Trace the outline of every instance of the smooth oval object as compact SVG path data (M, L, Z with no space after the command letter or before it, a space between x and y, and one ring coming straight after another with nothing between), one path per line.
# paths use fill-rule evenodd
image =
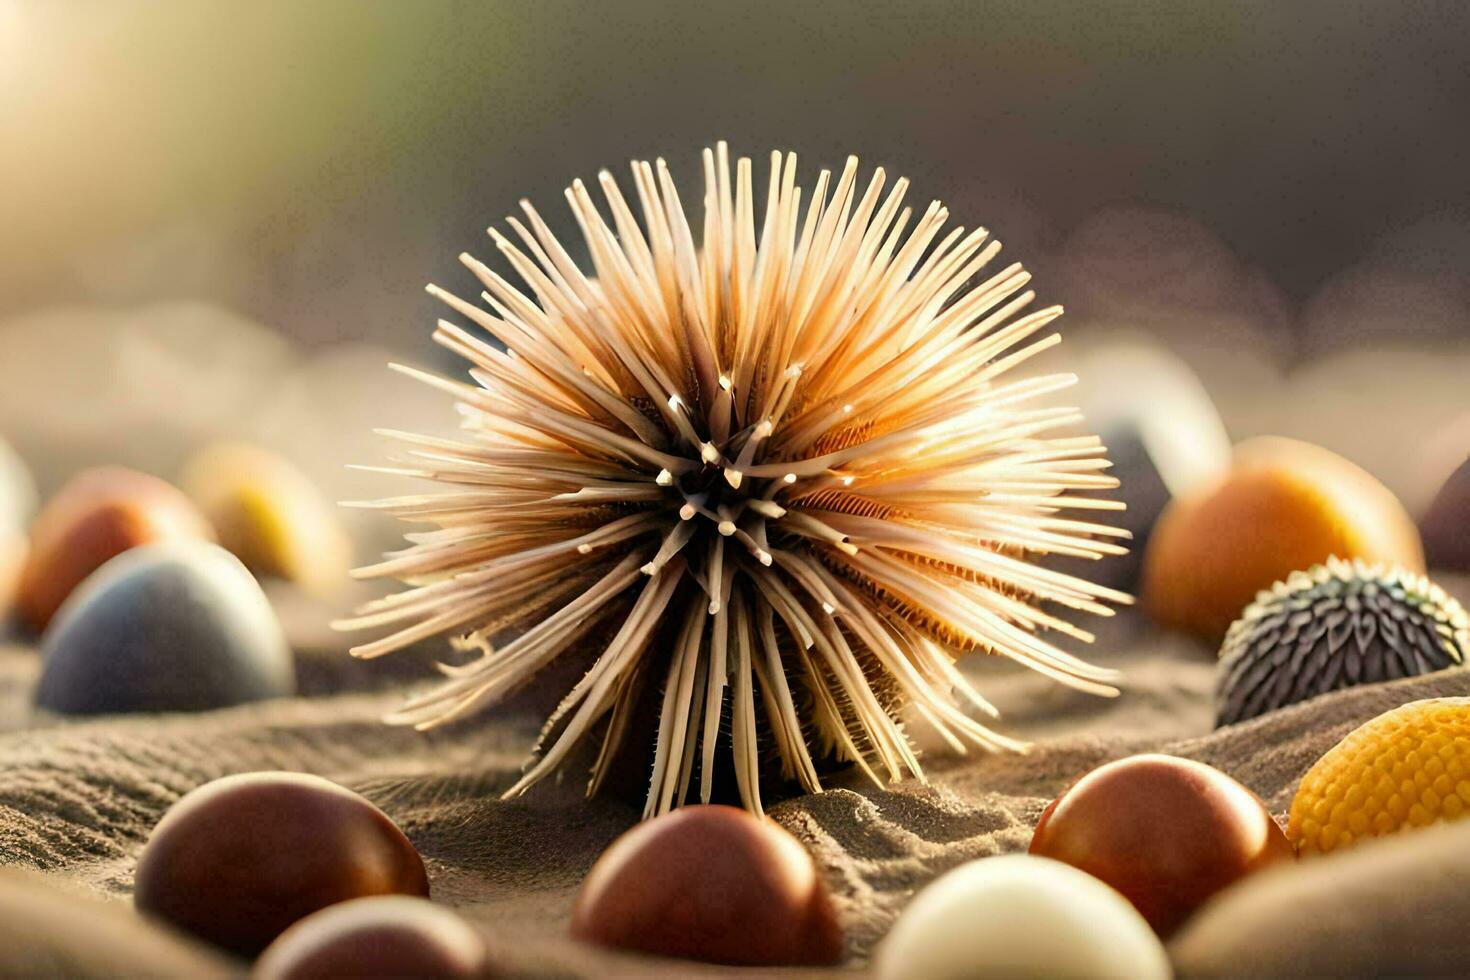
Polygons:
M212 540L213 533L205 519L183 493L161 479L121 467L104 467L84 471L72 479L49 501L32 525L30 554L21 574L17 603L20 614L37 632L44 630L67 597L93 572L120 553L145 544L176 540Z
M1326 853L1365 840L1439 822L1464 819L1470 812L1470 698L1435 698L1408 703L1377 716L1351 732L1312 766L1302 779L1290 808L1287 835L1301 854Z
M192 459L182 472L181 485L213 525L221 545L236 555L256 575L277 577L297 584L312 594L329 595L346 583L351 562L351 543L333 506L327 502L312 481L281 456L256 446L240 443L222 443L208 447Z
M301 920L283 932L261 955L252 973L256 980L351 980L355 978L414 977L426 980L465 980L495 977L483 939L465 922L447 909L423 899L397 895L355 899L332 905Z
M45 872L10 864L0 868L0 976L9 980L33 980L37 978L187 978L191 980L239 980L238 964L214 948L143 919L119 903L103 899L65 873Z
M1296 571L1336 558L1394 565L1419 573L1425 572L1423 548L1414 522L1390 491L1362 469L1324 448L1295 440L1265 436L1238 445L1229 472L1220 479L1172 501L1162 515L1146 548L1142 590L1145 608L1160 625L1192 632L1217 644L1257 593Z
M7 531L0 527L0 629L3 629L11 611L17 593L20 576L29 552L29 541L24 532L17 530Z
M225 777L201 786L181 798L159 821L143 850L135 874L134 902L139 911L241 955L255 955L295 922L327 906L355 898L395 894L428 897L429 885L423 862L405 835L385 814L361 796L321 777L287 772L260 772Z
M577 939L606 946L664 956L731 965L831 965L841 960L844 943L830 898L809 854L790 834L773 822L726 805L691 805L640 824L625 833L602 854L584 882L573 910L571 933Z
M1446 569L1458 572L1470 572L1470 458L1467 458L1449 475L1420 519L1419 525L1423 536L1429 567Z
M1470 880L1470 822L1440 825L1334 854L1330 860L1310 860L1252 877L1208 904L1169 944L1170 957L1180 976L1196 980L1234 980L1261 977L1462 977L1470 957L1470 932L1464 924L1465 882Z
M23 531L29 524L38 504L38 496L35 482L23 460L4 439L0 437L0 535L13 531Z
M69 599L43 637L43 672L35 694L37 706L60 713L77 714L205 710L295 693L293 657L277 617L255 580L234 556L215 545L194 541L178 541L132 549L109 562Z
M1062 794L1042 813L1029 852L1065 862L1107 883L1129 899L1159 935L1167 937L1212 896L1241 878L1294 855L1288 840L1257 797L1234 779L1204 764L1170 756L1150 754L1124 758L1095 768Z
M1073 867L1047 858L1017 854L975 860L950 871L922 890L910 903L877 950L875 971L880 980L969 980L988 977L1083 978L1127 978L1131 980L1166 980L1172 975L1164 949L1141 915L1112 888Z

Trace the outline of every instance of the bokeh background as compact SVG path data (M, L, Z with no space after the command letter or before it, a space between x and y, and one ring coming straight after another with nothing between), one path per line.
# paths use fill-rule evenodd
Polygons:
M434 430L453 421L436 396L382 369L389 358L447 367L426 339L437 311L419 287L429 279L466 286L457 253L494 254L483 230L529 196L572 237L559 192L572 178L662 154L697 202L698 149L721 137L762 164L769 148L797 150L806 180L851 153L914 179L913 200L943 197L961 224L985 224L1036 272L1042 298L1067 304L1067 347L1053 367L1128 334L1173 351L1202 378L1234 439L1271 431L1320 441L1367 467L1417 508L1470 445L1470 9L1458 2L1009 2L599 3L291 2L62 3L0 0L0 431L30 463L45 493L81 464L119 461L169 476L200 443L225 434L268 442L314 473L334 496L381 495L388 486L340 465L380 459L371 425Z

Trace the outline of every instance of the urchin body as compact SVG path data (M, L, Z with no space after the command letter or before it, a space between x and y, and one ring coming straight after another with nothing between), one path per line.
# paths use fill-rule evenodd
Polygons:
M1080 415L1036 402L1073 382L1070 375L1007 380L1006 373L1059 339L1042 333L1061 308L1025 312L1033 299L1020 265L980 275L999 249L983 229L941 232L948 213L935 201L911 229L901 179L885 197L882 169L859 194L853 159L834 183L824 171L804 211L793 156L774 153L759 236L749 160L731 167L723 146L706 154L703 241L698 249L665 164L634 163L641 223L606 172L600 179L614 223L608 226L580 181L566 193L592 256L595 276L584 275L528 203L525 222L509 219L520 245L491 230L500 251L530 288L526 295L475 258L462 257L484 286L485 309L431 285L430 291L506 348L442 320L434 339L470 362L473 386L414 373L456 396L466 431L458 441L404 435L416 465L396 471L456 486L454 490L375 503L405 519L438 525L361 575L401 577L412 588L366 606L345 628L394 627L394 633L353 650L372 657L439 633L458 633L457 646L479 653L438 688L407 703L396 720L430 728L502 699L559 657L590 646L597 656L547 723L537 755L512 795L557 768L584 739L601 740L588 791L601 785L619 748L632 739L652 744L653 766L646 813L664 812L696 791L708 801L717 755L730 757L741 803L759 813L761 759L778 758L783 775L816 792L823 758L852 760L876 781L922 774L899 712L920 716L955 747L1016 748L1018 744L975 720L959 703L994 713L953 666L964 651L1002 653L1074 687L1110 695L1113 672L1089 666L1037 635L1048 628L1091 639L1041 606L1048 602L1101 615L1125 596L1025 561L1046 551L1095 558L1120 552L1114 529L1063 512L1121 506L1070 492L1114 486L1098 439L1068 434ZM649 697L656 702L654 731L638 727Z
M1333 558L1262 591L1231 628L1221 649L1217 690L1217 726L1233 724L1333 691L1357 685L1415 676L1462 665L1470 646L1470 622L1462 605L1422 575L1402 569Z

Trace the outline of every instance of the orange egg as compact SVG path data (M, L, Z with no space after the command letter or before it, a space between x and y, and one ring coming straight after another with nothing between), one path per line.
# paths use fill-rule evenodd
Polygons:
M20 574L16 606L24 619L38 631L43 630L62 603L81 582L111 558L136 546L168 540L214 538L209 524L182 492L159 478L121 467L105 467L83 471L66 484L45 507L31 527L30 554Z
M1284 438L1265 436L1237 446L1231 468L1222 478L1170 503L1147 545L1142 592L1146 608L1159 624L1188 631L1217 642L1258 592L1298 571L1324 562L1330 557L1388 563L1419 572L1425 571L1423 550L1415 524L1391 492L1362 469L1322 447Z
M1354 730L1313 765L1302 780L1291 807L1287 835L1300 853L1324 853L1350 845L1364 838L1392 834L1411 827L1464 818L1470 811L1470 698L1437 698L1408 703L1378 716Z

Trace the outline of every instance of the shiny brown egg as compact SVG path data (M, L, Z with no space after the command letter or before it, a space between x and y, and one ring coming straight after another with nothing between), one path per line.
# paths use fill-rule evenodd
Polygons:
M1030 845L1030 853L1063 861L1099 878L1127 897L1161 936L1167 937L1212 896L1239 879L1272 864L1293 859L1293 849L1258 797L1234 779L1207 765L1170 756L1150 754L1121 759L1094 769L1062 794L1044 811Z
M225 777L202 786L180 799L156 826L142 852L136 872L134 902L139 911L237 953L253 956L299 919L330 905L361 897L397 894L427 897L429 885L423 863L409 840L385 814L359 795L320 777L284 772L261 772Z
M253 976L258 980L350 980L354 978L413 977L428 980L465 980L498 976L499 972L492 968L484 942L470 926L451 911L426 900L404 896L383 896L350 900L316 912L290 927L267 948L255 965Z
M774 822L725 805L688 806L634 827L613 843L592 868L576 900L571 926L573 936L589 943L658 955L732 965L790 966L835 964L842 958L843 938L828 894L810 856L796 839Z

